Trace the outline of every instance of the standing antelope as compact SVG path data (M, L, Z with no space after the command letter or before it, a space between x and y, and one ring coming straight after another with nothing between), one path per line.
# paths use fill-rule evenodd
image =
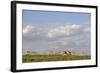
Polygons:
M65 55L72 55L72 52L70 51L63 51Z

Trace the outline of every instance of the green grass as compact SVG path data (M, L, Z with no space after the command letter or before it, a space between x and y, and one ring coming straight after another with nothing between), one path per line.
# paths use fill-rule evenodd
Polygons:
M91 57L86 55L82 56L72 55L24 55L22 59L22 62L25 63L36 62L40 62L53 61L66 61L79 60L86 60L91 59Z

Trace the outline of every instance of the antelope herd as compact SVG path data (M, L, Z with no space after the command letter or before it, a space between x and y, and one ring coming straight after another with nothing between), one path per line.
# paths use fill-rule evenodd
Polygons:
M69 55L67 56L72 55L73 55L73 52L71 51L67 51L55 52L51 51L53 52L50 51L49 53L42 53L42 55L46 55L44 54L49 55ZM31 51L27 51L27 55L39 55L41 53Z
M63 51L65 55L72 55L72 52L70 51Z

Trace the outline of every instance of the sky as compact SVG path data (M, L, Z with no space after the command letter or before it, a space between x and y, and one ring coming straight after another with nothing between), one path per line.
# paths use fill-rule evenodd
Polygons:
M48 11L41 11L27 10L23 10L22 16L23 28L23 54L26 54L27 51L35 51L39 53L47 53L51 51L57 53L65 51L71 51L75 53L76 54L81 54L83 53L87 55L90 55L90 41L91 33L90 28L91 14L87 13L66 12L62 12Z

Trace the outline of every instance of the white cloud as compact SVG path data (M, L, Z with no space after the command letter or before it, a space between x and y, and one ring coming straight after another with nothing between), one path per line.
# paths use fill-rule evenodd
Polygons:
M53 38L54 37L67 36L71 35L71 34L75 33L80 29L80 25L76 25L75 24L71 25L59 26L50 30L49 32L48 30L48 37Z
M23 31L23 35L26 36L36 37L38 34L38 36L43 35L44 35L45 30L44 32L45 29L38 27L36 27L28 25L26 26L24 26Z
M90 27L86 27L88 28L83 29L83 31L88 32L90 32L91 28L90 30Z
M86 27L84 28L83 29L84 25L70 24L66 24L66 25L59 26L50 28L48 27L49 28L40 27L36 27L28 25L23 28L23 35L26 36L28 37L26 38L31 38L29 37L34 38L38 38L36 37L41 38L45 39L43 38L52 39L57 38L55 39L60 38L61 39L62 38L66 38L64 37L68 38L66 37L76 35L83 32L89 32L90 31L90 27Z
M74 25L70 26L74 29L78 29L82 26L78 25L72 24Z
M47 37L48 39L47 35L48 29L43 27L39 27L27 25L28 26L24 26L23 29L23 39L28 41L31 40L29 41L38 40L45 40Z
M27 25L27 26L23 28L23 34L27 34L31 32L32 32L32 31L34 27L29 25Z

